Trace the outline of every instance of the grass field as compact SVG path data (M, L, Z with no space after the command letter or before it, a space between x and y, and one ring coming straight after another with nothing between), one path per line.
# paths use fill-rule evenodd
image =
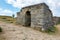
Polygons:
M0 16L0 21L11 23L13 23L17 20L16 19L10 16Z

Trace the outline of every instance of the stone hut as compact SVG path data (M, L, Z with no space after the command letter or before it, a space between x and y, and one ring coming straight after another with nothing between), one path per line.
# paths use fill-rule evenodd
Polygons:
M49 28L47 27L52 27L53 26L52 21L52 13L48 6L49 5L47 5L44 3L39 3L41 4L30 5L32 6L23 7L20 12L17 12L17 23L24 26L29 27L40 29L45 30Z

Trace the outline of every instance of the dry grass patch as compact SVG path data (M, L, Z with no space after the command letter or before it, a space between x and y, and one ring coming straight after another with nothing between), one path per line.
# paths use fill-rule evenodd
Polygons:
M15 23L16 19L10 16L0 16L0 21L6 22L9 23Z

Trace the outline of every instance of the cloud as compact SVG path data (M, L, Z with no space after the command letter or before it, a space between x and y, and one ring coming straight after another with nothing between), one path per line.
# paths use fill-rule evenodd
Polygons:
M59 2L60 4L60 1L56 0L7 0L5 1L9 4L11 4L15 7L18 7L19 8L31 5L40 3L44 2L49 5L52 6L56 6L56 4L59 4L60 6Z
M16 12L10 11L12 10L4 9L0 8L0 15L5 15L10 16Z
M21 8L22 7L28 6L34 4L43 2L45 0L40 1L42 0L7 0L5 1L9 4L11 4L15 7Z
M20 8L31 5L40 3L45 2L49 7L52 11L53 13L53 15L58 14L57 11L59 11L55 9L60 8L60 0L6 0L6 3L10 4L15 7Z
M59 15L60 11L59 11L60 9L58 11L58 8L60 8L60 4L60 0L47 0L47 3L52 11L53 15L56 16L60 16L60 13Z
M13 5L15 7L19 8L31 5L40 3L44 2L50 6L50 8L54 8L54 9L59 6L60 6L60 1L58 0L6 0L6 3ZM56 5L57 5L57 6L56 7Z

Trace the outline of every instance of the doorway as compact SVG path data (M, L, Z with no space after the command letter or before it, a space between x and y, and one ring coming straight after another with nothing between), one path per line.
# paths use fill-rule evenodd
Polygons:
M31 16L30 11L27 11L25 15L25 26L31 26Z

